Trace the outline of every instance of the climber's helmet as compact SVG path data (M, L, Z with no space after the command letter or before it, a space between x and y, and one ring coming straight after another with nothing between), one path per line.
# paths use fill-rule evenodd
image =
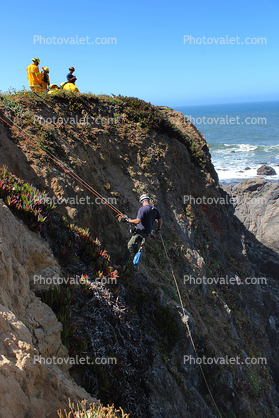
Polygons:
M148 200L149 202L150 198L148 194L144 194L140 196L139 202L141 203L146 200Z

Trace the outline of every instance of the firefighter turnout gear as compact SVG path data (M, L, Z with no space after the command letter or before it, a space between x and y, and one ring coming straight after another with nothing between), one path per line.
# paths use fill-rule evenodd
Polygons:
M54 84L52 84L49 86L49 90L47 94L54 94L59 92L60 90L58 86Z
M38 66L33 63L26 68L28 81L29 82L29 86L32 91L39 92L41 87L41 77Z
M50 84L49 76L48 74L49 70L48 67L43 67L42 70L41 74L40 72L41 82L41 91L45 92Z
M78 88L72 83L70 82L65 84L64 84L63 88L62 86L63 90L65 90L75 92L79 92Z

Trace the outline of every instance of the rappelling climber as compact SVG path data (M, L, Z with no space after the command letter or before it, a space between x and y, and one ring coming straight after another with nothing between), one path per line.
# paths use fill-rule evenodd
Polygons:
M32 58L32 63L26 68L29 85L30 89L35 92L40 92L41 88L41 75L38 66L40 62L39 58Z
M147 194L143 194L138 201L143 205L139 208L136 219L129 219L127 215L121 216L118 218L120 222L126 222L135 226L132 236L129 241L124 255L120 265L114 267L118 268L126 266L129 259L133 252L133 250L135 254L139 249L141 243L143 239L147 239L152 232L153 226L155 219L159 220L158 221L158 227L156 231L157 234L160 233L162 227L163 221L161 216L157 208L149 204L150 199Z
M46 92L48 88L49 85L50 87L49 72L49 68L47 67L42 67L42 70L40 74L41 80L41 91Z
M64 82L60 84L61 88L61 89L74 92L79 92L78 88L75 86L74 82Z
M75 83L74 82L78 79L74 76L73 75L73 71L74 73L75 69L74 67L70 67L69 70L69 72L66 77L67 78L67 82Z

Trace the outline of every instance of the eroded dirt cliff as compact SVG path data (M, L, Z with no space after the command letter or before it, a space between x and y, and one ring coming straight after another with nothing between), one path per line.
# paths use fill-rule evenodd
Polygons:
M53 154L107 199L114 198L114 204L123 213L135 217L138 206L138 196L143 192L148 192L164 219L163 236L180 289L199 356L240 358L242 363L231 365L202 365L205 375L222 416L233 417L276 417L278 402L278 373L277 369L278 347L277 317L279 313L278 294L267 276L267 284L240 285L209 281L190 283L188 277L201 278L239 277L244 283L245 278L262 274L248 258L249 235L234 213L233 207L226 199L226 192L220 189L205 139L191 123L185 120L183 115L166 107L156 108L135 99L119 97L101 97L60 93L53 97L35 97L30 93L2 97L1 111L12 121L13 128L19 127L17 132L4 123L0 123L0 166L5 164L12 173L60 200L56 209L77 225L89 229L93 238L99 238L111 257L111 266L119 260L129 234L127 226L118 223L112 210L97 201L88 191L21 136L21 132L44 150ZM73 320L84 322L79 328L92 351L111 349L119 355L122 362L120 368L111 370L107 389L109 393L102 392L103 398L121 406L134 417L182 417L209 417L218 414L210 398L198 365L186 363L184 356L195 355L181 318L182 312L179 305L169 266L163 251L161 240L147 240L138 273L119 274L117 287L93 284L89 300L78 295L79 311L72 310ZM65 262L62 249L50 239L49 244L62 269L61 275L89 273L76 259L76 265ZM266 357L267 364L246 365L242 362L248 357L255 358ZM7 302L4 289L1 303L17 315L19 307ZM26 300L30 297L23 293L22 309L26 316ZM88 391L98 397L98 384ZM48 237L42 228L41 240ZM172 335L172 331L174 317L176 332ZM27 274L35 274L32 265ZM90 203L76 203L81 198ZM95 371L97 382L102 377ZM60 268L55 263L51 268Z

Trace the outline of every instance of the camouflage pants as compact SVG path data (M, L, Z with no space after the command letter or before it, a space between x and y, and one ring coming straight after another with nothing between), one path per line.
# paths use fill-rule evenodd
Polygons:
M140 247L141 241L142 243L143 238L147 239L149 235L145 232L141 231L139 232L138 230L134 232L127 245L127 248L124 255L121 265L125 266L129 260L132 255L137 253Z

